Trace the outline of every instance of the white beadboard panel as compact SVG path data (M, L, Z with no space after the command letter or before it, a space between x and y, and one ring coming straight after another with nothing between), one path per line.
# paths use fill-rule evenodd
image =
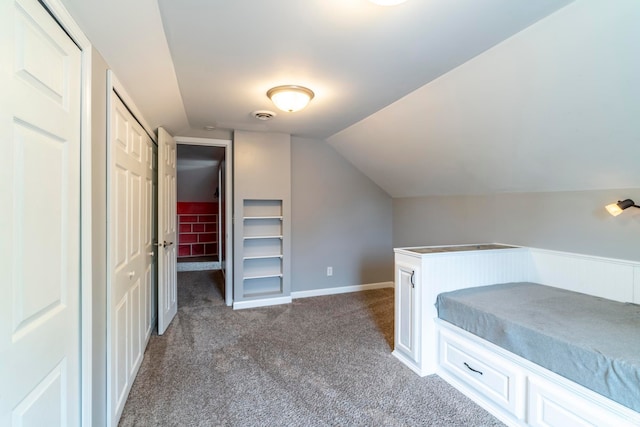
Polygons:
M640 268L640 264L627 261L586 255L530 248L530 252L534 269L531 281L538 283L623 302L634 302L634 294L637 301L640 284L637 270Z
M530 256L527 248L459 252L439 253L420 256L412 256L400 253L396 253L396 263L406 260L411 266L411 258L420 265L416 287L420 292L416 296L420 305L420 352L419 374L423 376L428 374L435 373L437 365L437 353L433 351L437 346L435 326L433 321L438 315L434 304L439 293L465 288L489 285L499 283L528 281L530 274Z
M506 249L490 251L476 251L465 253L452 253L442 256L425 259L425 266L422 277L426 280L425 289L432 289L433 300L440 293L464 288L482 286L503 283L528 281L530 277L530 256L526 247L517 249Z

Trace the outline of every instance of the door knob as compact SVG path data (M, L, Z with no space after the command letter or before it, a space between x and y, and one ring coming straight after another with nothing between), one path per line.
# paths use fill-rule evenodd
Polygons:
M148 253L149 256L154 256L155 254L155 252L153 251L151 251L149 252Z
M130 279L134 277L135 275L135 271L130 271L128 274L128 275Z

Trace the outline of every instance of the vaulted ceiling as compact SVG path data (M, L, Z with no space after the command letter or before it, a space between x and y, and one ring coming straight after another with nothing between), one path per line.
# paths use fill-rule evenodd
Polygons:
M597 128L576 129L578 120L595 120L603 105L576 112L574 106L600 100L585 95L583 85L593 84L593 72L583 79L581 66L589 66L580 38L604 48L595 33L612 29L592 21L598 0L579 0L562 10L572 0L410 0L396 7L379 7L365 0L256 1L252 0L111 0L62 0L117 75L152 126L163 125L178 134L205 127L287 133L326 140L393 197L434 194L473 194L506 191L542 191L558 189L578 189L606 185L630 186L637 176L611 176L611 168L589 177L570 161L579 153L583 143L614 136L629 139L634 130L627 127L613 136L611 130L627 117L629 105L616 106L607 94L611 87L596 91L610 101L606 105L624 114ZM312 88L317 95L306 110L295 113L278 112L265 94L270 87L294 83ZM265 108L279 114L269 122L258 121L249 113ZM586 156L589 166L604 154L601 148ZM631 19L602 11L605 22ZM557 83L573 88L568 93L554 96ZM613 71L604 69L608 78L620 77ZM577 59L572 58L572 50L578 47ZM561 14L578 13L568 19ZM567 27L566 34L555 27Z

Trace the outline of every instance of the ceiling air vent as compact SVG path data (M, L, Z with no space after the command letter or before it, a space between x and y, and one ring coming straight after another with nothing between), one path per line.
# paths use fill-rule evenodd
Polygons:
M251 115L255 118L259 120L266 121L271 119L276 116L276 113L266 110L258 110L251 113Z

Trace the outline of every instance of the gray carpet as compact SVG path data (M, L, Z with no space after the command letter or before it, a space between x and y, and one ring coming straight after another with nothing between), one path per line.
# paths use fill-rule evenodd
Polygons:
M393 291L389 289L295 300L289 305L234 311L224 305L221 295L222 278L218 271L180 272L178 278L179 311L172 324L163 336L152 335L142 365L123 412L120 426L479 426L499 426L500 422L436 376L420 378L391 355L393 340Z

